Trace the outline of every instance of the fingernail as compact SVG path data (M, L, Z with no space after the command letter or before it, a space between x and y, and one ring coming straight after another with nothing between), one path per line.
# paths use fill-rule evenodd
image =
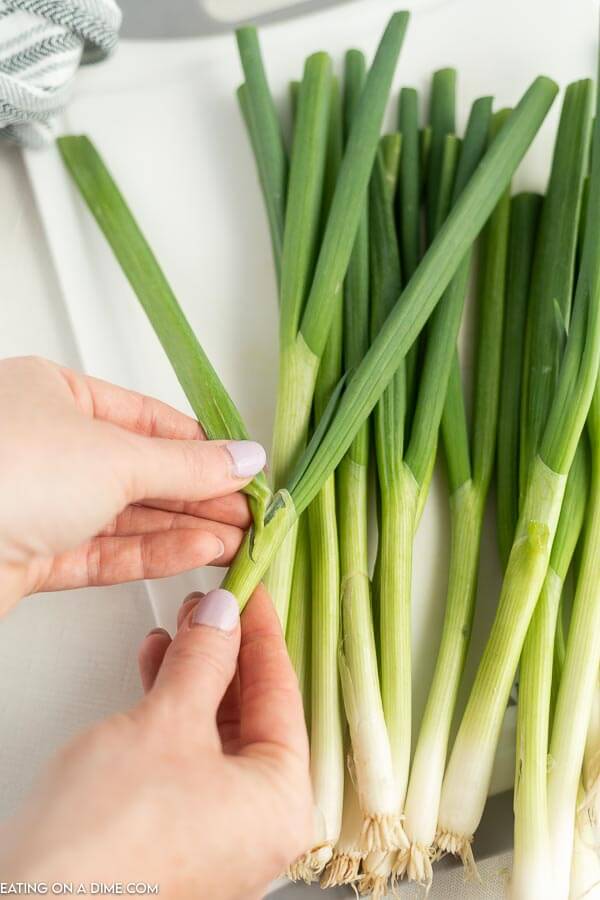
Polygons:
M213 557L213 561L219 560L223 555L225 551L225 546L223 541L219 538L215 538L215 542L217 547L217 551Z
M232 470L235 477L242 478L246 478L255 475L264 468L266 461L266 454L264 449L259 443L251 441L236 441L234 442L229 442L226 446L232 460Z
M205 596L205 592L195 591L197 592L192 592L187 595L182 602L182 606L189 601L193 600L197 601L200 597L201 598Z
M146 636L147 638L154 635L165 635L169 638L169 635L165 628L160 627L156 627L152 629L151 629Z
M190 620L190 627L201 625L214 628L226 632L234 631L239 621L239 607L234 595L223 589L218 589L210 592L200 599L195 607Z

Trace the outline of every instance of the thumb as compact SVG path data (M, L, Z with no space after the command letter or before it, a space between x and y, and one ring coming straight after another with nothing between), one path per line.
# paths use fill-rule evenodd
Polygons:
M214 725L214 735L217 740L216 715L223 696L235 673L240 643L240 615L237 600L229 591L218 588L201 597L189 613L173 640L166 653L152 692L149 696L158 701L166 699L170 707L180 707L190 719L205 722L210 719Z
M231 441L177 440L128 435L128 440L132 439L135 453L122 456L127 467L126 482L131 485L130 503L149 498L196 501L211 499L229 494L239 490L265 467L266 455L262 445L252 441Z

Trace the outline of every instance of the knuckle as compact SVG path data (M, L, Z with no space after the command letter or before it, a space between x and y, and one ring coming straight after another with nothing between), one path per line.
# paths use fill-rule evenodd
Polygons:
M191 479L194 484L200 484L204 482L207 470L205 454L206 450L206 445L200 442L188 441L182 441L180 450L182 455L184 466L188 472Z
M233 672L233 662L223 652L222 639L217 633L212 640L199 643L189 641L178 647L173 659L173 667L183 675L192 671L200 669L210 674L212 678L220 683L227 683L230 679Z
M155 435L157 430L156 426L157 420L157 416L156 405L152 402L150 398L144 395L138 395L139 401L139 405L137 417L134 426L134 430L139 433L151 436Z
M102 570L102 550L100 541L91 541L87 549L85 562L87 575L87 583L91 586L95 586L99 584Z

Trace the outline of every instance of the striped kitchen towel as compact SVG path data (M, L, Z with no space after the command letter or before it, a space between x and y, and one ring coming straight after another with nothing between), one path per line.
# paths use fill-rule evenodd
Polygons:
M0 0L0 135L29 146L41 146L53 138L53 118L67 103L77 69L81 63L92 62L106 57L116 46L122 15L114 0Z

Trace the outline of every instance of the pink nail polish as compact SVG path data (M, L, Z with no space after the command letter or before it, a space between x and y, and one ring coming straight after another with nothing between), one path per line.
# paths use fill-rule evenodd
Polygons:
M232 460L232 471L234 476L240 478L247 478L255 475L264 468L266 461L266 454L264 448L258 443L251 441L231 441L226 446Z
M214 628L226 632L233 632L239 623L239 606L233 594L223 589L217 589L210 592L200 599L194 609L190 621L190 627L203 626Z

